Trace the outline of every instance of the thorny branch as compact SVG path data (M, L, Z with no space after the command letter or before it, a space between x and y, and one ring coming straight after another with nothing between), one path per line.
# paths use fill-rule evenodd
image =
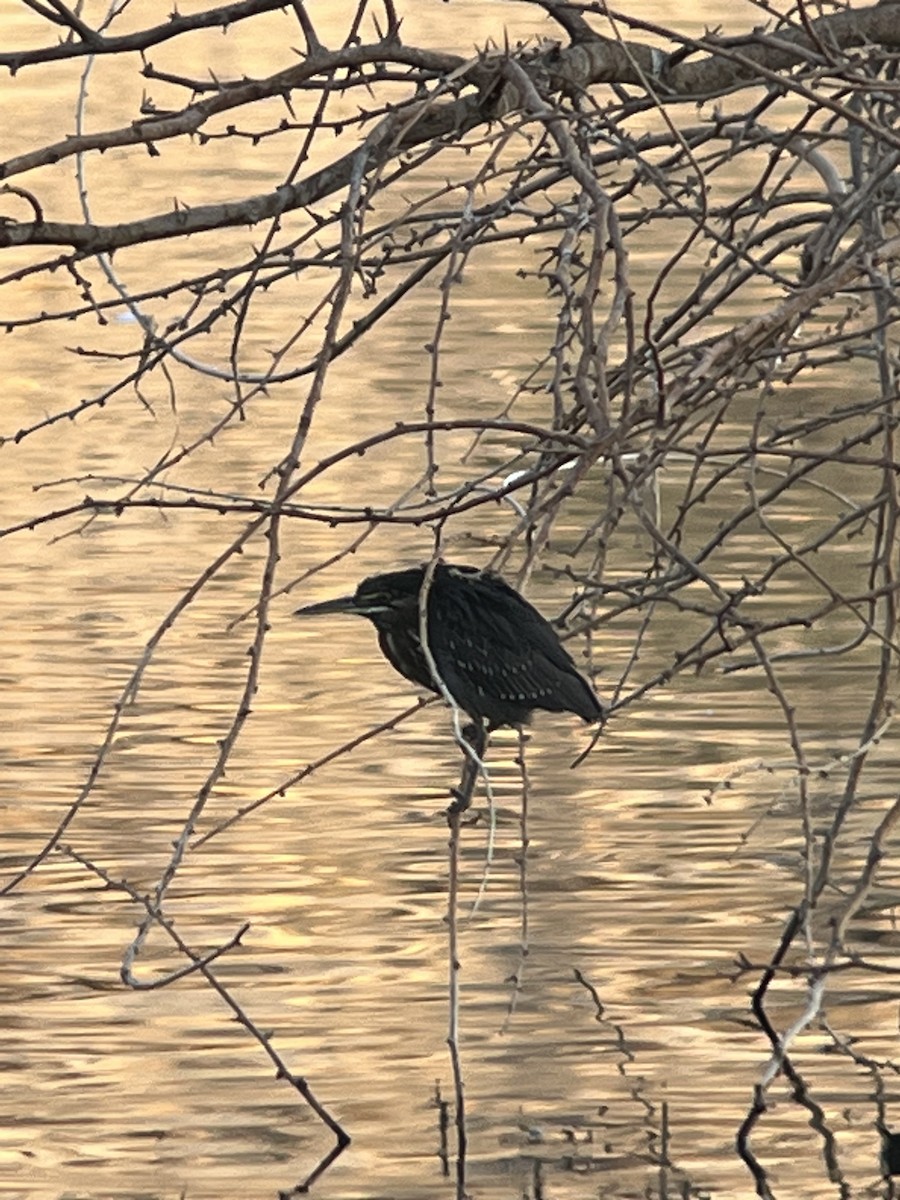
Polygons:
M897 701L899 270L898 4L834 8L812 19L807 6L760 7L759 28L687 34L599 4L534 4L561 39L487 45L468 55L404 42L403 12L361 0L339 27L299 1L246 0L117 32L118 11L99 21L89 6L35 0L28 5L37 36L0 52L10 91L69 59L86 65L73 121L48 137L10 125L0 204L0 322L34 387L0 414L0 455L28 480L2 521L0 540L14 550L35 534L115 540L151 519L168 522L204 554L176 599L159 608L66 812L14 867L2 892L16 891L66 840L82 870L128 892L129 887L76 845L83 808L98 797L137 697L194 610L251 560L256 584L222 620L231 636L252 623L249 651L170 856L149 900L129 891L144 915L121 969L131 987L162 987L195 973L220 990L206 958L177 939L167 911L188 855L420 712L420 704L363 729L210 820L206 805L235 762L264 682L263 659L277 597L321 574L355 571L356 551L399 556L465 550L527 586L551 580L568 591L566 639L608 677L622 725L650 697L731 680L765 702L781 753L726 768L708 800L737 785L765 803L766 778L780 778L770 807L794 805L797 871L780 938L765 962L738 952L741 975L753 974L751 1015L768 1048L736 1145L760 1196L774 1195L764 1139L780 1082L810 1122L829 1181L845 1188L847 1171L801 1035L821 1027L849 1063L890 1070L823 1019L833 978L895 969L856 941L893 854L897 793L872 784ZM804 670L833 682L852 672L857 700L830 757L819 752L829 714L804 706ZM452 929L450 987L461 1194L467 1177L456 928ZM136 977L136 961L152 929L165 931L183 962L148 981ZM101 83L106 66L121 71L108 109L93 111L86 76ZM76 164L83 218L72 220L59 183ZM790 1020L770 1003L776 979L799 989ZM238 70L217 73L215 49L225 29ZM30 477L39 450L60 463L57 474ZM451 830L451 873L459 870L459 813ZM258 35L271 50L263 75L252 52Z

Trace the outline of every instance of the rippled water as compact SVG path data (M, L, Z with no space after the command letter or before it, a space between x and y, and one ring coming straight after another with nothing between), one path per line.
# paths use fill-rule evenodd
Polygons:
M497 824L491 863L485 798L461 837L461 1051L468 1101L470 1190L482 1200L523 1196L749 1196L753 1187L733 1148L770 1048L749 1014L749 996L803 890L802 834L784 723L757 673L677 677L616 718L582 767L570 769L587 738L577 719L540 715L527 740L527 853L523 851L522 784L515 733L499 733L489 754ZM367 623L337 618L294 622L296 603L346 591L361 575L429 553L426 533L380 531L350 560L276 601L253 715L202 818L195 847L171 891L169 909L184 940L205 951L250 928L213 970L354 1140L317 1186L325 1196L413 1198L454 1194L441 1163L440 1099L453 1101L448 1053L447 796L459 770L446 712L435 703L314 770L231 825L217 827L353 738L409 707L416 693L382 661ZM117 972L140 916L137 904L59 851L1 903L0 1195L14 1197L267 1197L307 1176L332 1139L207 984L194 977L163 990L126 990ZM130 674L166 611L239 527L210 514L172 520L150 512L104 516L59 542L52 526L4 540L1 561L0 835L5 880L38 851L83 786ZM151 892L239 702L263 549L254 544L202 593L155 654L136 703L126 708L96 788L62 840L103 872ZM140 473L171 441L199 430L226 391L212 381L173 418L120 398L114 442L100 412L1 450L4 525L54 506L32 484L76 475ZM420 377L435 313L403 310L379 359L341 364L332 376L329 421L316 432L315 454L389 423L421 403ZM491 328L494 275L476 275L455 310L458 338L447 350L445 413L463 415L474 393L496 409L547 318L539 293L524 296L503 329ZM828 769L813 789L814 819L824 825L844 783L833 757L855 745L866 664L787 665L780 678L804 716L814 766ZM853 1195L881 1195L870 1072L832 1053L821 1029L801 1034L794 1055L836 1133L845 1176L863 1181ZM109 365L66 357L69 331L49 330L0 342L7 394L4 434L97 387ZM818 1136L783 1086L756 1139L780 1197L831 1196ZM249 490L294 421L281 396L257 404L254 421L197 459L199 482ZM828 1018L878 1059L896 1052L896 989L849 972L829 988ZM896 743L886 737L870 775L836 874L851 881L896 784ZM320 501L372 483L393 495L410 465L389 451L335 473L320 489ZM897 963L890 864L856 931L870 956ZM340 529L284 529L284 583L347 542ZM628 662L640 618L626 616L601 628L599 691L610 691ZM640 679L663 669L687 619L672 611L656 619L642 649ZM803 1011L806 984L799 978L774 984L769 1009L784 1029ZM528 594L550 615L569 602L571 588L538 572ZM176 965L168 943L154 934L136 966L144 981ZM771 551L748 535L719 570L738 579ZM573 539L604 494L598 482L570 511ZM642 571L649 552L637 525L618 565ZM797 488L784 502L784 521L809 522L811 509ZM679 490L677 463L661 492L664 506ZM59 506L84 492L82 483L59 485ZM844 568L850 581L861 567L849 542ZM804 607L800 580L779 602ZM730 510L706 513L711 530ZM501 532L511 513L490 517Z

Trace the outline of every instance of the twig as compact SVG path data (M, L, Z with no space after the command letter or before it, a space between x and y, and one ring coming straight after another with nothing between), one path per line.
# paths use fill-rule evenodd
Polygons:
M462 810L451 806L448 812L449 835L448 848L448 1028L447 1041L450 1057L455 1099L454 1118L456 1133L456 1200L466 1200L467 1146L467 1134L464 1081L460 1051L459 1018L459 981L460 965L458 939L459 850ZM476 775L469 772L473 784Z

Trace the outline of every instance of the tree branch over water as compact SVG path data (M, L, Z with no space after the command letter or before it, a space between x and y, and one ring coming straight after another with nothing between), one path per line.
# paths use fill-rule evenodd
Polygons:
M763 1044L736 1144L759 1195L777 1194L768 1162L782 1135L775 1099L799 1108L815 1135L807 1177L855 1189L821 1061L803 1042L810 1030L828 1037L831 1063L886 1075L896 1067L858 1044L870 1030L824 1014L841 980L872 980L892 969L880 945L898 804L879 757L892 738L897 695L900 181L900 4L758 7L756 28L667 26L595 3L495 4L477 12L492 28L475 47L452 2L420 33L415 6L249 0L188 14L35 0L0 54L6 92L40 118L8 122L0 181L0 312L9 396L0 416L0 462L12 488L0 535L9 556L39 544L60 560L158 531L179 588L160 601L153 554L128 556L128 584L145 592L153 621L135 633L132 661L117 694L109 693L86 767L48 828L26 830L2 890L14 893L60 858L129 899L140 915L123 978L137 990L145 943L158 936L173 962L152 972L153 988L224 977L253 932L214 942L174 932L170 910L190 867L294 796L409 725L434 718L436 702L327 730L331 742L258 780L241 756L249 736L285 714L282 696L267 709L282 598L359 574L364 564L428 558L432 547L501 571L521 588L552 588L567 645L610 698L614 733L673 697L694 714L695 758L714 818L726 793L747 795L743 846L779 884L769 902L782 930L767 954L734 947L741 977L752 976L749 1020ZM156 680L168 687L204 604L214 608L223 644L211 733L186 701L173 739L191 757L178 830L148 899L108 864L85 819L111 779L139 701ZM460 1197L477 1131L462 1119L468 1063L465 906L471 827L452 829L451 1028ZM654 737L616 746L621 779L665 769ZM211 985L284 1074L290 1069L224 983ZM581 780L608 777L606 733L580 754ZM703 738L706 710L730 713L736 740ZM788 807L778 860L756 835ZM511 1025L537 973L518 967ZM772 1002L774 984L793 989L788 1017ZM338 1154L348 1134L326 1114ZM529 898L522 824L521 903ZM540 796L539 770L529 761L527 786ZM680 1117L669 1104L662 1143ZM321 1118L313 1090L294 1081Z

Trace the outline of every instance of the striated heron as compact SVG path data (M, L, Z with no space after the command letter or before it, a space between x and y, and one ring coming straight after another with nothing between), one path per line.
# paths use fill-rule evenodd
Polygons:
M456 704L486 730L527 722L535 709L573 713L592 723L603 715L601 703L568 654L548 621L526 600L496 574L469 566L437 563L427 596L427 641L439 675ZM407 679L433 692L440 692L423 652L420 636L419 598L426 570L421 566L372 576L361 582L355 593L295 610L301 617L346 612L367 617L376 627L380 648L393 667Z

